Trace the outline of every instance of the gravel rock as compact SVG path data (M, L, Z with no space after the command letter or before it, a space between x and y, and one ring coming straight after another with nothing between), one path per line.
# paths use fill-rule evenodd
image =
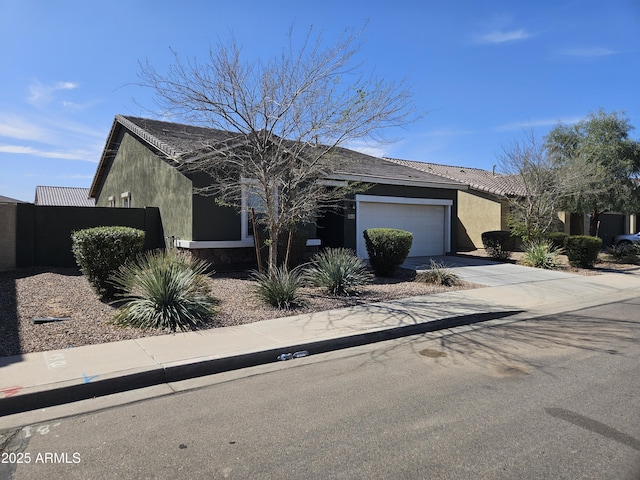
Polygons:
M166 331L154 331L111 325L109 321L115 311L115 307L100 300L77 268L25 268L0 273L0 356L16 355L25 353L63 349L85 345L113 342L170 333ZM347 297L332 297L319 289L303 288L305 302L302 307L290 310L280 310L265 305L252 294L254 283L243 274L214 275L209 279L212 293L219 301L216 317L201 328L213 328L250 323L263 320L412 296L436 293L450 289L413 281L413 272L401 271L395 279L376 279L374 284L364 287L358 295ZM69 318L65 320L33 324L33 319L49 317ZM474 288L471 284L456 288Z

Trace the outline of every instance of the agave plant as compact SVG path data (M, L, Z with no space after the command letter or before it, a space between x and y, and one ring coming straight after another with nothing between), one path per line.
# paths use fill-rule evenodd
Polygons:
M428 270L420 271L417 276L416 280L422 282L445 286L454 286L459 285L462 283L460 279L457 275L447 268L445 264L430 259L430 267Z
M207 262L196 259L188 254L173 250L148 252L138 257L135 261L125 265L112 278L113 283L124 292L118 303L124 302L113 317L113 322L119 325L136 327L146 329L165 329L175 332L179 330L185 331L196 328L198 324L211 318L215 313L216 299L211 295L205 282L206 274L210 267Z
M255 289L255 294L262 300L272 306L282 309L289 309L301 305L303 301L301 296L299 290L302 285L302 273L300 268L296 268L289 270L284 266L273 268L269 273L261 272L253 272L252 277L256 282Z
M309 267L307 268L304 276L307 283L313 286L324 288L332 295L348 295L356 292L358 288L371 282L372 276L363 260L357 257L352 250L344 248L328 248L314 256Z

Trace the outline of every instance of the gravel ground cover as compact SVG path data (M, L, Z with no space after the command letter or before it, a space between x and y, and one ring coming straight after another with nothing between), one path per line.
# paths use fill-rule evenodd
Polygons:
M60 349L165 334L167 331L151 331L112 325L109 321L115 311L115 307L100 300L77 268L28 268L0 273L0 356ZM281 317L412 296L437 293L448 289L413 281L413 272L401 271L394 279L377 279L374 284L364 287L359 295L347 297L334 297L314 288L303 288L305 303L300 309L280 310L265 305L253 295L252 287L255 283L242 274L214 274L209 280L213 294L219 301L216 316L201 328L215 328L248 323ZM34 323L32 319L49 317L69 318L61 321L40 323ZM475 288L467 284L456 288Z
M85 345L111 342L148 336L168 334L164 331L151 331L116 326L108 323L116 308L101 301L77 268L29 268L0 273L0 356L68 348ZM376 279L374 284L364 287L359 295L348 297L332 297L318 289L303 288L305 303L303 307L287 311L264 306L252 293L253 282L242 274L215 274L209 279L214 296L219 300L217 314L203 329L243 324L275 318L420 295L425 295L458 289L476 288L478 285L464 284L458 287L440 287L414 281L414 272L402 270L393 279ZM600 273L606 269L630 268L634 266L605 263L600 263L595 270L583 270L566 267L568 271L591 275ZM61 317L69 319L55 322L34 323L33 318ZM482 256L482 252L473 252L477 256Z

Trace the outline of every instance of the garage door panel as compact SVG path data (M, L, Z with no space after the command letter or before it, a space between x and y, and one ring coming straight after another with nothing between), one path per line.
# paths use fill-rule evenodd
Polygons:
M395 228L410 231L414 237L409 256L419 256L440 255L444 254L445 224L445 207L438 205L404 204L398 203L370 202L361 201L358 205L358 211L359 229L357 243L357 252L359 256L366 258L367 254L362 232L369 228Z

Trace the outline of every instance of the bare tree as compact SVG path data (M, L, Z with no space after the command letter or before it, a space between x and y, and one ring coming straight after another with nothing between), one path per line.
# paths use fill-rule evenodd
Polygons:
M538 143L533 130L526 132L523 140L514 141L509 147L505 147L499 158L501 172L512 177L521 195L510 200L510 217L509 222L514 232L526 241L538 241L557 224L559 213L568 200L584 189L587 179L596 173L576 168L573 162L558 162L549 153L545 144Z
M323 208L335 206L354 186L347 182L329 182L333 173L345 167L337 147L355 139L372 139L385 142L384 130L390 127L402 126L416 118L411 102L412 95L403 82L387 82L358 74L359 65L354 62L359 46L357 32L347 29L334 45L325 48L322 35L314 36L311 28L300 45L296 46L293 31L289 31L288 44L279 55L265 61L244 61L235 38L210 50L208 61L202 63L195 59L185 61L173 50L175 62L166 73L160 73L147 62L141 64L140 78L143 85L155 89L157 103L165 114L175 115L196 124L230 132L227 140L206 143L189 158L177 159L186 170L205 172L211 179L210 184L194 189L197 194L215 196L218 202L240 209L252 207L243 198L252 198L262 205L261 220L268 230L269 268L271 272L278 259L278 241L281 233L295 224L313 221Z

